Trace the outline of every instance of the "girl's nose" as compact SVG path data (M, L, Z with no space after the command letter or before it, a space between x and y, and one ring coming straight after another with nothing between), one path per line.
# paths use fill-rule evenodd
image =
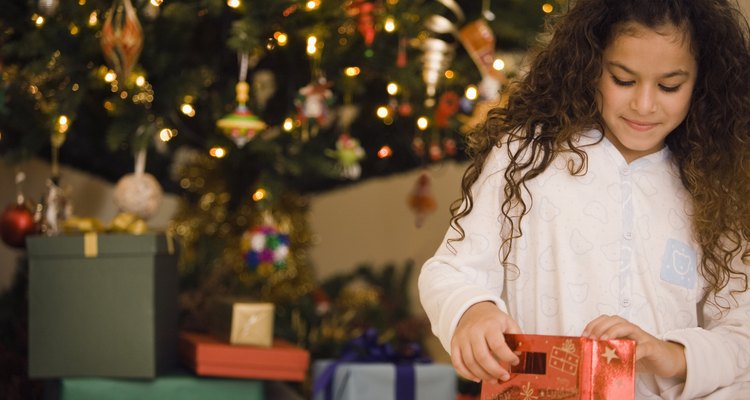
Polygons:
M631 108L640 114L647 114L655 112L657 109L657 103L656 99L657 93L655 88L652 88L642 85L637 87L633 94L633 98L631 101Z

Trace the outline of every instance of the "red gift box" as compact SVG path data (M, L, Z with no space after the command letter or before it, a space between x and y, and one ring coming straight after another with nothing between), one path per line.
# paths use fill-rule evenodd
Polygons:
M629 400L634 398L635 360L635 341L622 339L608 340L597 340L581 337L510 334L505 334L505 340L509 347L518 353L521 361L518 366L510 367L510 380L500 383L482 382L481 400L532 399L539 400L568 399L572 400L607 399Z
M182 361L198 375L288 381L305 381L309 366L310 356L308 351L276 337L271 347L264 347L244 345L233 345L206 334L181 332L179 349Z

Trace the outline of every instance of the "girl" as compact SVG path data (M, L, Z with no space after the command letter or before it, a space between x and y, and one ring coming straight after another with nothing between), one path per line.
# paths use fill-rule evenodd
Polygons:
M425 262L419 277L420 298L434 329L460 375L473 380L509 380L509 374L500 362L517 363L519 358L505 344L502 333L524 333L634 339L637 343L637 398L693 399L713 394L722 398L750 398L750 345L750 293L748 289L750 222L750 50L747 22L727 0L577 0L574 7L551 27L549 43L536 54L527 75L513 87L506 107L491 110L485 123L467 137L472 160L462 180L462 198L451 206L451 228L434 256Z

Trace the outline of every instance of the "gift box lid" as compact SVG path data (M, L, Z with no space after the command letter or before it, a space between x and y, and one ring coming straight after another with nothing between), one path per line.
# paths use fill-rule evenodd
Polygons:
M104 255L132 255L155 254L173 254L175 246L173 236L163 233L151 232L138 235L119 233L109 233L99 234L93 233L60 235L52 237L40 235L27 236L27 248L30 258L93 257Z
M268 398L264 382L259 380L237 379L225 379L205 377L197 377L188 371L176 370L153 379L125 379L84 377L59 379L59 381L51 381L45 388L45 392L50 392L49 399L70 400L129 400L133 399L144 400L200 400L211 399L234 400L262 400Z
M188 332L180 332L180 353L184 362L199 374L219 376L242 377L252 377L264 379L295 380L303 380L310 363L310 356L308 351L281 339L275 338L271 347L265 347L245 345L233 345L222 341L208 334Z

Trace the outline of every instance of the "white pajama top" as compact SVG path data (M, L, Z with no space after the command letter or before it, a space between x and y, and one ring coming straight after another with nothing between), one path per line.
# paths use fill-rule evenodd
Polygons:
M424 263L419 278L420 298L434 332L448 352L454 330L460 318L469 306L482 301L491 301L514 318L524 333L580 336L586 324L602 314L622 316L656 337L684 344L687 364L686 381L638 374L636 388L637 399L696 399L715 393L711 398L750 398L750 375L750 292L730 297L728 289L741 287L738 279L731 280L719 302L730 308L722 313L716 308L703 303L704 281L699 272L700 248L694 240L690 220L690 200L667 148L628 163L613 145L597 131L588 131L579 138L578 146L587 153L588 170L581 176L571 176L566 165L567 160L579 160L575 155L561 155L540 175L527 183L533 203L526 192L523 197L530 209L522 221L522 237L514 241L509 260L517 269L503 267L500 254L501 230L505 224L500 210L505 182L504 171L509 162L508 145L493 149L479 178L472 188L475 208L460 222L466 234L465 240L446 243L449 238L458 238L458 232L450 228L435 255ZM748 390L747 397L737 397L738 390ZM740 271L750 271L745 265L737 264Z

